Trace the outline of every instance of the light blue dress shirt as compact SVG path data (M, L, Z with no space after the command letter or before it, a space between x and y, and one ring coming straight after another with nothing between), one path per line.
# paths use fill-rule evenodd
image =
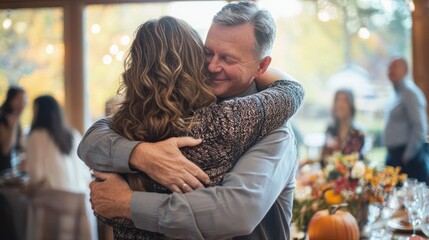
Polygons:
M403 158L408 161L414 157L425 141L425 137L428 131L427 122L426 104L427 104L425 96L412 80L408 79L405 79L394 85L395 93L386 110L385 120L386 122L384 133L384 139L386 147L390 148L402 146L406 146L405 152Z

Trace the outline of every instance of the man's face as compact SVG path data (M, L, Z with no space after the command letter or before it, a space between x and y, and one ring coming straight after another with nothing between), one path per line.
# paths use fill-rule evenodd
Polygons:
M393 84L397 83L403 79L406 75L407 71L407 67L405 62L404 61L400 59L395 59L397 60L394 60L390 63L388 71L388 76L391 81Z
M261 73L260 65L260 61L256 60L253 51L255 39L253 26L249 23L236 26L225 26L213 23L210 28L206 40L206 59L215 95L219 98L226 98L239 95L249 88L255 77L264 72L264 69Z

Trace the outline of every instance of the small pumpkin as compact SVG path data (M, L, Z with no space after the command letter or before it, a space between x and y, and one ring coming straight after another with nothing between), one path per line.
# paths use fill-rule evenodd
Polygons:
M359 229L358 224L356 220L349 212L345 211L339 210L339 208L346 205L340 204L342 205L332 205L329 209L323 210L316 212L309 222L308 229L308 234L309 240L359 240Z
M339 204L343 202L344 202L344 200L343 196L339 193L334 193L336 192L332 189L330 189L324 192L324 197L325 201L329 206Z

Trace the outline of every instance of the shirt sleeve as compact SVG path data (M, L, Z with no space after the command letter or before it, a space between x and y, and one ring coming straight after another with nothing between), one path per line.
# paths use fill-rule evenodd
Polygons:
M132 152L136 145L141 142L137 141L131 141L123 137L110 128L108 122L108 118L103 118L92 125L86 132L78 148L78 157L83 160L87 166L93 169L101 171L106 171L124 173L134 172L130 169L129 163L129 159Z
M192 239L222 239L250 234L261 221L288 183L294 178L297 160L295 139L291 133L290 127L283 126L273 131L245 153L236 164L233 170L224 177L223 185L199 190L184 194L165 194L142 192L133 192L132 201L132 218L136 227L149 231L162 233L170 237ZM293 207L289 205L289 210Z
M408 120L411 127L410 137L405 150L404 157L408 161L414 157L424 141L425 137L425 133L428 129L425 129L426 119L426 115L425 111L426 107L424 104L425 101L419 101L418 96L416 93L409 91L403 97Z

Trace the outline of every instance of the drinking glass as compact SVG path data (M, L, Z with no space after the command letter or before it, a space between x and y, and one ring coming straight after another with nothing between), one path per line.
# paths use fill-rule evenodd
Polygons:
M394 214L394 213L400 209L401 205L399 200L398 197L397 189L395 187L391 192L386 195L382 210L381 214L381 218L384 220L387 220L391 218Z
M424 204L423 211L421 224L420 226L423 233L428 237L429 237L429 202L427 202Z
M412 187L418 184L418 180L414 178L408 178L408 180L407 178L403 184L403 185L406 189L408 187Z
M415 230L416 228L421 222L423 214L423 210L425 199L423 199L423 195L421 192L421 188L418 184L414 184L416 185L406 187L406 193L404 199L404 206L405 206L410 220L413 228L413 233L412 237L415 236Z
M12 173L11 171L12 177L14 177L18 176L19 172L19 166L21 162L21 160L20 155L16 152L18 151L13 150L11 154L11 161Z
M422 201L423 201L421 225L420 226L423 233L428 237L429 237L429 188L426 184L422 183L421 185L420 183L420 190L422 193Z

